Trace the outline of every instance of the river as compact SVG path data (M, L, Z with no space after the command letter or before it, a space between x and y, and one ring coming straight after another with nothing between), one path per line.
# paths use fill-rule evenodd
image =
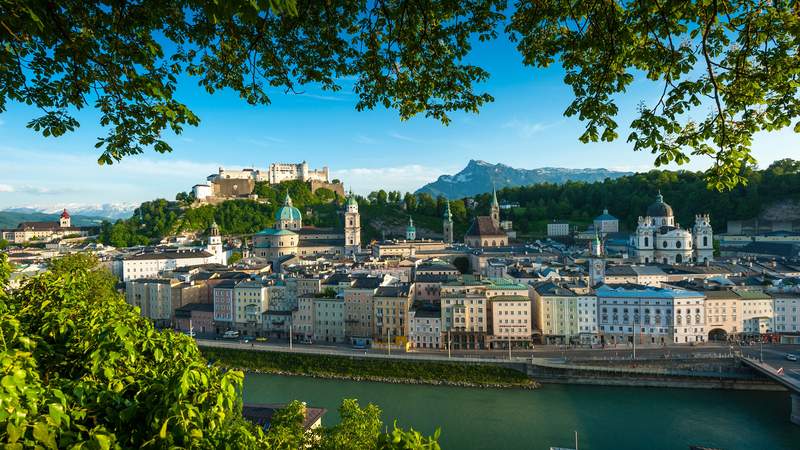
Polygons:
M623 449L688 449L690 444L732 450L800 449L800 427L789 422L789 398L785 392L770 392L610 387L567 385L545 385L539 390L503 390L391 384L252 374L247 374L244 383L244 399L248 402L285 402L295 399L306 401L307 405L328 408L324 423L329 425L338 421L337 408L343 398L356 398L364 405L371 401L382 409L384 422L390 425L394 417L402 427L411 427L430 435L438 425L442 430L440 441L444 449L547 449L551 446L574 447L574 431L578 430L580 450Z

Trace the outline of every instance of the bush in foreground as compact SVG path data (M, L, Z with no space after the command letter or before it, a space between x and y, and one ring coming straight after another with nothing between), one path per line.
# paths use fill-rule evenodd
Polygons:
M269 448L292 449L305 445L321 448L438 448L436 437L426 438L413 431L394 430L385 434L375 406L360 408L355 401L346 401L342 407L342 422L335 427L310 434L303 431L301 405L295 402L278 415L268 433L243 419L241 412L242 373L209 367L192 340L186 336L168 331L158 331L107 284L109 274L94 268L96 262L90 258L77 257L54 264L51 271L26 281L20 288L10 292L6 290L10 268L4 255L0 255L0 439L6 448L75 448L98 449L121 448ZM369 418L370 428L360 423Z

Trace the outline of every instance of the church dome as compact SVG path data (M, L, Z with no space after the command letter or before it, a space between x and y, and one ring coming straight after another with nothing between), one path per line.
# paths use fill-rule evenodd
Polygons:
M297 221L301 220L301 214L300 210L292 205L291 199L287 193L283 206L278 209L275 214L275 221Z
M659 193L656 198L656 201L650 205L647 209L647 216L652 217L673 217L673 211L671 206L663 201L663 197L659 191Z

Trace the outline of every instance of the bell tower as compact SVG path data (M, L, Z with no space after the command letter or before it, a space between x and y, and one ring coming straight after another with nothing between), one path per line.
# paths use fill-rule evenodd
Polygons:
M445 243L452 244L453 242L453 225L452 214L450 208L450 204L449 199L446 203L446 207L445 211L443 215L443 240Z
M493 194L491 206L490 211L490 216L496 228L500 228L500 209L495 187L493 187Z
M345 254L350 255L354 255L360 251L361 235L360 216L358 204L351 190L346 203L346 207L344 217L345 223L344 227L345 235Z

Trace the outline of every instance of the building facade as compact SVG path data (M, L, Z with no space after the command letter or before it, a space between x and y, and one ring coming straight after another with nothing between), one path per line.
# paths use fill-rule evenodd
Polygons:
M659 192L655 202L648 207L646 216L639 216L637 229L631 238L631 247L638 262L646 264L652 263L675 264L694 262L700 262L705 263L713 260L713 233L708 215L697 215L693 230L695 234L681 227L676 223L671 206L664 202L663 197Z

